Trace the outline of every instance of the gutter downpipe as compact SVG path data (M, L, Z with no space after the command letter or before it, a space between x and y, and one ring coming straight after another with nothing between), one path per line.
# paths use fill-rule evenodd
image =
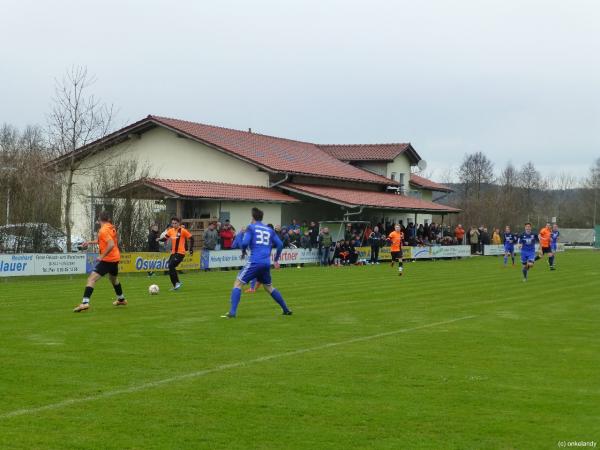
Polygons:
M277 186L285 182L289 179L289 173L286 173L284 178L281 180L275 182L269 185L269 188L272 188Z
M349 216L353 215L357 215L362 213L365 207L363 204L359 209L358 211L350 212L347 209L344 215L344 220L347 221L348 221Z

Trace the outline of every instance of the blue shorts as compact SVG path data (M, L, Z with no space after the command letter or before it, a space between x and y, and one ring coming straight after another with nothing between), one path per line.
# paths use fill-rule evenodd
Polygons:
M237 279L245 284L249 283L251 280L255 279L264 285L271 285L272 281L270 271L270 264L259 264L248 261L238 274Z
M535 252L521 252L521 261L523 265L527 264L529 262L535 262Z
M557 243L551 243L551 250L553 253L557 251Z
M513 254L514 252L514 245L505 245L504 248L504 252L507 253Z

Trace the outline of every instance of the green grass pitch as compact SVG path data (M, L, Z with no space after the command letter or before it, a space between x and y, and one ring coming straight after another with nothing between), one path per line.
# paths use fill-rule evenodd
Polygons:
M182 274L183 290L169 293L168 277L121 276L129 306L116 309L111 304L114 295L107 279L99 282L92 298L92 310L78 315L70 312L82 295L85 277L0 280L0 449L189 449L198 448L231 449L365 449L557 449L559 441L600 441L600 252L572 250L557 256L558 271L550 272L545 261L539 261L524 284L519 266L503 268L501 258L489 257L450 261L406 263L403 278L387 265L343 268L288 268L273 272L274 281L295 314L281 317L279 308L264 291L243 295L237 320L219 318L228 309L229 295L236 271ZM156 281L162 289L158 296L148 296L147 287Z

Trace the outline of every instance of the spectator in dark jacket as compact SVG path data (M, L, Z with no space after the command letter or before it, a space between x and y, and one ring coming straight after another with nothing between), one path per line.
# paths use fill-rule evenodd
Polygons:
M300 248L312 250L312 244L309 232L308 230L303 233L303 234L300 239Z
M148 241L147 252L160 252L159 239L160 235L158 231L158 225L155 223L149 227ZM154 271L149 271L148 276L150 277L154 275Z
M310 221L310 226L308 230L311 243L311 248L317 248L318 246L319 227L318 226L315 221Z
M370 264L379 264L379 250L382 244L383 239L383 235L379 231L379 227L375 226L373 230L368 237L368 242L371 248Z

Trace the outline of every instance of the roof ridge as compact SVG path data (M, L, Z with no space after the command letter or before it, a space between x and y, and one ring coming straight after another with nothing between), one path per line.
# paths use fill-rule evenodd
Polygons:
M360 144L314 144L320 147L361 147L382 146L396 146L400 145L403 146L410 145L410 141L406 143L382 143Z
M248 131L235 128L226 127L199 122L195 122L187 120L170 117L166 117L153 115L148 115L148 119L165 120L173 120L190 124L195 125L199 125L223 130L232 131L243 133L250 135L255 135L270 138L287 141L313 145L317 146L319 145L312 142L307 141L303 141L295 139L286 138L272 135L260 133L252 131Z

